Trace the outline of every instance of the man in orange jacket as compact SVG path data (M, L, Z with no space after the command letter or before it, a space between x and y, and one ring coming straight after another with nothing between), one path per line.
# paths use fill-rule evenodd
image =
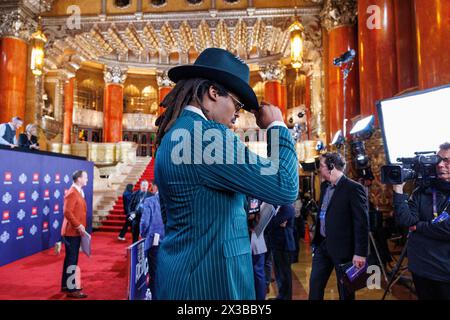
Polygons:
M79 170L74 172L72 176L73 180L73 184L64 198L64 219L61 233L66 252L65 255L62 279L62 291L67 293L67 297L74 298L86 298L86 296L77 285L75 278L78 261L78 257L81 243L81 237L85 236L86 216L87 208L82 187L86 186L88 179L87 172Z

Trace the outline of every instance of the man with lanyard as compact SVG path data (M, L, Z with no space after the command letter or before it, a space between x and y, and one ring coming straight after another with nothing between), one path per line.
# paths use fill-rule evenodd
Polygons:
M139 240L140 226L140 221L142 213L142 207L146 198L153 196L153 193L148 191L149 185L148 180L142 180L140 184L140 190L133 193L128 210L129 213L128 218L132 223L132 234L133 244Z
M316 231L312 242L313 252L312 272L311 270L309 300L323 300L325 287L332 272L335 268L338 281L339 296L341 300L354 300L355 295L344 286L342 280L344 275L340 268L340 264L346 264L351 261L356 268L361 268L365 266L368 253L369 228L367 195L362 185L346 177L344 173L346 162L339 153L326 153L321 155L319 172L324 181L321 186L320 213L316 223Z
M440 161L436 166L437 178L430 187L420 188L410 197L402 192L404 184L393 186L394 192L394 211L396 220L399 225L410 228L407 251L408 257L408 267L412 274L417 294L420 300L450 299L450 219L447 218L450 205L450 143L441 144L438 154Z

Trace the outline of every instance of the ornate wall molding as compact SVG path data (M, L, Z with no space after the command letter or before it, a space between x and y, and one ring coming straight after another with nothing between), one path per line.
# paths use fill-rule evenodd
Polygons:
M103 128L103 112L99 111L92 110L80 108L78 107L74 107L73 114L73 124L96 128Z
M175 85L169 78L166 70L162 71L158 71L157 74L156 78L158 87L171 87Z
M35 31L36 25L35 21L24 11L20 9L16 9L0 16L0 37L5 37L7 36L16 37L26 41L28 41L32 33Z
M321 19L323 27L329 31L334 28L340 27L346 25L354 25L357 20L357 0L326 0L324 7L320 14Z
M272 63L270 64L262 65L261 64L259 73L263 81L279 81L281 82L285 77L285 67L279 63Z
M118 65L111 66L107 65L106 67L105 65L104 76L104 80L106 84L119 84L123 85L124 84L127 77L127 73L126 75L127 70L123 68L122 68Z
M123 130L140 131L153 131L157 130L155 123L157 117L156 115L137 113L124 113L122 122Z

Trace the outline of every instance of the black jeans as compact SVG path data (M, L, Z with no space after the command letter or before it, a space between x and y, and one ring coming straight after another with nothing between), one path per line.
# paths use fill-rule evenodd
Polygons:
M140 230L140 216L134 219L131 224L132 236L132 243L134 243L138 241L139 240Z
M345 263L349 261L334 261L328 253L326 247L326 241L323 241L315 251L312 263L312 269L310 279L310 283L309 300L324 300L324 291L332 271L336 270L337 283L340 300L354 300L355 296L354 292L349 291L341 282L342 275L338 266L341 263Z
M75 281L76 268L78 263L78 259L81 241L81 236L63 236L62 241L65 247L65 256L62 275L61 289L70 292L78 291L77 286L78 285Z
M433 280L426 278L421 277L413 273L413 280L418 298L420 300L450 300L450 282L442 282Z
M292 300L292 275L291 266L292 252L288 251L283 251L274 249L273 252L273 258L275 278L277 283L278 293L276 299L281 300Z
M155 287L155 277L156 273L157 257L159 246L153 246L148 250L146 252L147 260L148 264L149 282L148 288L149 288L152 294L152 300L157 300L156 292Z
M126 233L128 230L128 228L132 226L131 221L127 218L120 232L119 237L124 238L126 234Z

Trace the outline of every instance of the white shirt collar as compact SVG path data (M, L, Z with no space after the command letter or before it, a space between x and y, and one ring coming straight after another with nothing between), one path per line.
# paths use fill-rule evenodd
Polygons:
M80 187L74 183L72 185L84 198L84 193L81 187Z
M184 109L195 113L199 115L205 119L206 120L208 120L200 108L195 107L191 105L188 105L184 107Z

